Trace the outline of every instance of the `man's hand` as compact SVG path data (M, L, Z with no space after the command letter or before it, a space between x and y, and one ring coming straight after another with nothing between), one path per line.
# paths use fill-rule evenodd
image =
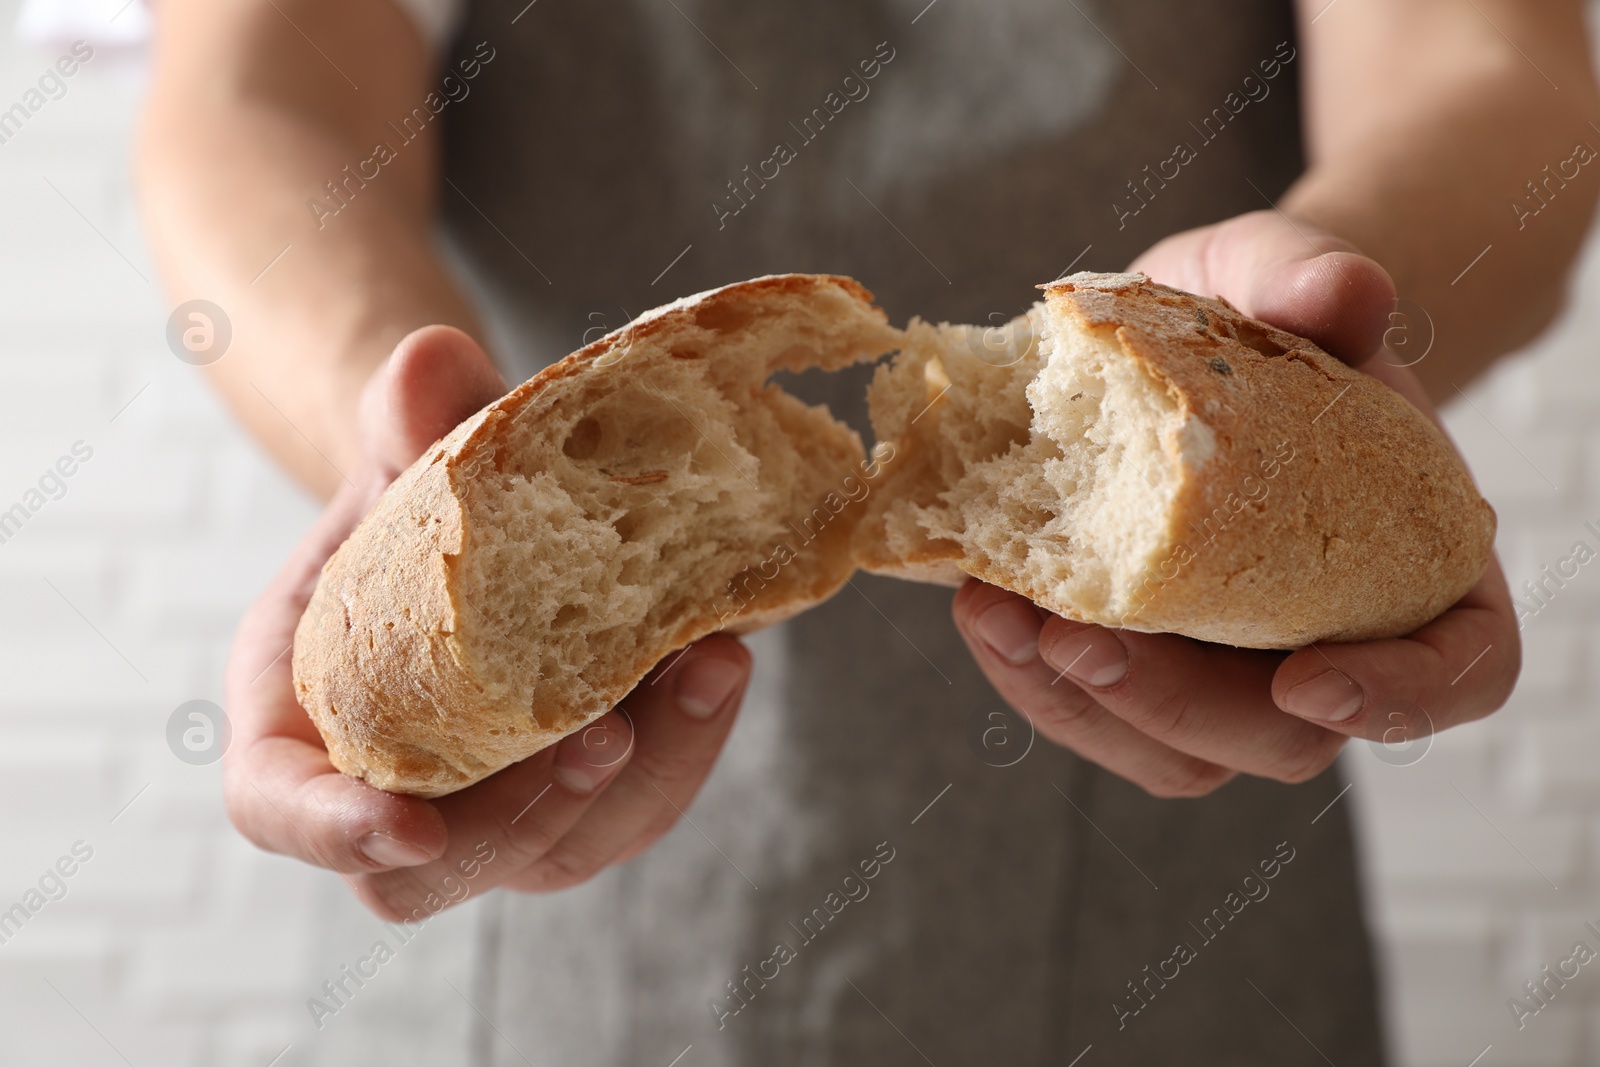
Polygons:
M641 684L621 707L563 741L458 793L432 801L386 793L334 770L316 728L295 699L290 663L293 632L323 565L390 481L436 439L505 390L505 384L479 346L457 329L435 325L407 336L365 388L359 418L365 468L340 490L287 565L244 618L232 649L224 686L234 737L223 767L229 817L258 846L340 872L371 911L388 920L421 918L476 891L498 885L543 892L582 882L602 869L637 853L670 828L701 786L731 727L748 677L749 657L742 645L725 635L706 638Z
M1286 654L1209 645L1182 637L1103 628L1054 617L1018 595L972 580L956 596L953 616L973 654L997 690L1051 739L1160 796L1204 796L1240 772L1290 782L1306 781L1328 767L1350 736L1391 742L1412 741L1492 712L1507 700L1520 669L1520 640L1510 596L1497 559L1477 585L1451 610L1406 638L1351 644L1323 644ZM1277 212L1266 210L1174 236L1158 244L1132 265L1161 282L1206 296L1221 296L1247 314L1312 339L1334 355L1385 382L1437 419L1413 374L1372 357L1379 351L1395 300L1394 287L1381 267L1342 242Z

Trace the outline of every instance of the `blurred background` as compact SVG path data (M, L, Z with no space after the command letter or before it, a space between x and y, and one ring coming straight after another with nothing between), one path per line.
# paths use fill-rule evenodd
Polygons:
M432 920L320 1030L305 1003L384 932L333 877L257 851L231 831L221 805L218 766L184 763L168 744L169 719L187 700L221 701L221 673L233 625L315 514L314 504L268 464L164 339L167 315L135 218L127 160L141 82L142 5L110 0L95 14L108 28L92 59L14 133L0 124L0 201L8 205L0 245L0 513L21 502L31 514L20 527L0 529L0 1063L263 1066L361 1062L454 1063L476 1021L462 993L474 980L468 933L496 904L492 895ZM1585 567L1525 623L1525 667L1511 706L1485 723L1452 731L1401 758L1356 745L1343 757L1366 854L1371 918L1383 961L1388 1024L1398 1065L1575 1065L1600 1063L1600 975L1585 971L1519 1032L1506 1001L1581 940L1600 944L1584 923L1600 921L1600 566ZM1448 406L1445 419L1500 517L1499 547L1515 590L1564 558L1600 512L1600 244L1591 238L1566 316L1550 333ZM24 96L74 36L19 0L0 0L0 110ZM3 914L20 902L31 915L18 929Z

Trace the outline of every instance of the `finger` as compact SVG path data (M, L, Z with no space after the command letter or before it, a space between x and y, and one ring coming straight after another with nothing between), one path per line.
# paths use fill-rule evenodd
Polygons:
M1205 296L1219 296L1249 315L1313 340L1325 350L1355 366L1367 361L1380 348L1395 305L1395 288L1386 270L1345 241L1274 209L1255 212L1163 240L1134 262L1132 269L1142 270L1157 281Z
M315 744L290 737L263 737L234 757L223 782L229 817L244 836L262 848L342 873L373 872L426 863L446 851L447 831L442 815L426 800L387 793L338 772L329 761L319 739Z
M610 864L643 850L671 828L688 808L711 769L731 729L749 677L750 657L746 649L732 637L718 635L699 640L688 652L640 684L622 705L633 718L637 744L631 762L575 826L546 856L516 878L511 886L527 891L548 891L583 882Z
M1217 789L1234 775L1226 767L1181 752L1143 733L1098 705L1094 698L1064 678L1039 655L1039 642L1046 615L1025 598L972 579L959 590L953 605L954 620L975 659L1002 697L1050 740L1161 797L1200 796Z
M1276 261L1263 264L1255 279L1247 314L1306 338L1354 367L1366 363L1381 347L1395 307L1396 290L1387 272L1377 262L1351 252L1337 251L1315 254L1305 244Z
M341 872L380 870L399 865L422 863L441 853L446 842L443 821L430 804L416 798L391 796L338 773L329 761L319 733L294 698L290 653L294 629L316 582L321 564L359 518L359 493L346 486L298 546L286 565L241 621L225 675L225 700L233 737L223 762L225 801L231 819L245 837L261 847Z
M482 347L465 332L450 326L434 325L419 329L404 337L362 393L359 418L370 458L386 483L461 422L506 392L506 383Z
M466 898L456 888L463 884L474 894L510 881L550 851L596 801L604 789L626 765L635 746L633 729L625 715L612 711L554 745L462 791L434 801L449 827L449 846L434 862L355 879L352 884L359 898L378 915L392 921L420 917Z
M1291 714L1342 733L1375 740L1398 729L1410 740L1488 715L1506 702L1515 684L1521 663L1520 634L1499 560L1494 560L1473 590L1445 614L1406 638L1345 645L1321 644L1294 653L1278 668L1271 690L1277 705Z
M1180 751L1250 774L1287 782L1306 781L1331 765L1345 738L1313 724L1283 714L1271 701L1270 684L1282 654L1207 644L1176 635L1113 630L1053 617L1046 621L1040 644L1044 659L1095 698L1099 704L1146 735Z

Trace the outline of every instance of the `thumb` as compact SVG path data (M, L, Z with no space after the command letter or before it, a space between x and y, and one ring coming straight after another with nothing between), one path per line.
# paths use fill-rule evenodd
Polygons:
M1307 338L1350 365L1361 365L1381 348L1397 296L1392 279L1380 264L1360 254L1347 242L1275 210L1254 212L1162 241L1134 264L1157 280L1207 296L1220 296L1246 314Z
M506 392L506 382L481 346L466 333L451 326L434 325L421 328L404 337L364 388L358 415L361 433L369 459L386 483L410 465L423 451L465 419Z
M1304 255L1292 255L1264 264L1257 274L1247 314L1314 341L1326 351L1354 367L1364 363L1381 349L1396 306L1396 290L1387 272L1377 262L1353 252L1335 251L1313 254L1306 250Z

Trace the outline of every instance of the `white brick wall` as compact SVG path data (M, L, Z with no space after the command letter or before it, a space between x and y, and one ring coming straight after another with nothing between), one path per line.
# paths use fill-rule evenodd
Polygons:
M67 891L0 950L0 1063L265 1066L288 1047L278 1064L457 1063L467 1010L440 980L470 984L469 935L481 901L438 920L319 1034L303 1003L339 964L359 956L379 931L333 879L252 849L230 831L220 807L216 767L192 768L172 758L162 736L168 713L188 698L220 699L220 671L233 623L314 512L227 420L197 374L165 351L161 298L118 253L152 278L130 204L125 155L137 84L105 64L87 71L0 152L0 198L7 206L0 275L0 506L8 505L78 438L90 442L95 456L13 542L0 545L0 909L8 907L79 839L95 848ZM1544 966L1562 958L1600 911L1600 723L1595 709L1600 567L1588 569L1528 626L1525 675L1509 709L1485 723L1444 735L1417 766L1389 768L1358 747L1347 756L1367 852L1373 920L1386 960L1390 1020L1401 1064L1465 1066L1492 1044L1484 1066L1600 1063L1600 963L1586 970L1519 1033L1504 1003ZM1559 329L1471 392L1480 413L1457 403L1446 417L1501 516L1500 544L1514 585L1563 553L1585 519L1600 519L1600 358L1600 243L1585 260L1577 305ZM0 100L15 97L51 57L0 43ZM0 0L0 25L12 24L16 0Z

